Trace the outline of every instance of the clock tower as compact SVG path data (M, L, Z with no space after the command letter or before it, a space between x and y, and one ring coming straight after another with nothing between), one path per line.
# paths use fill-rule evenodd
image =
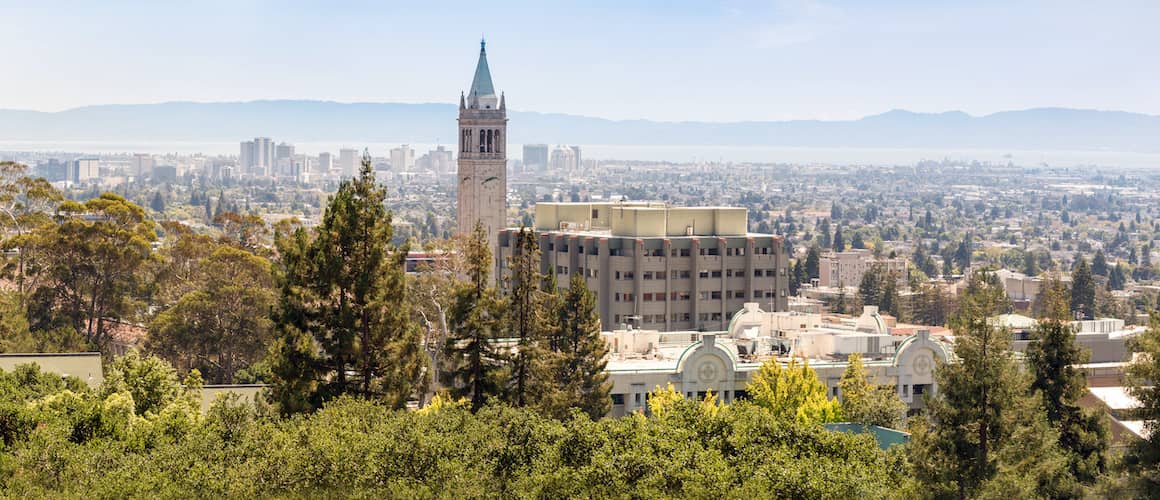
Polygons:
M485 42L481 40L481 47L478 62L470 89L466 95L461 94L458 119L459 135L457 190L457 227L459 234L468 235L472 233L477 222L481 223L489 242L493 257L497 255L498 232L506 227L506 191L507 187L506 168L506 108L503 94L497 95L494 89L486 57Z

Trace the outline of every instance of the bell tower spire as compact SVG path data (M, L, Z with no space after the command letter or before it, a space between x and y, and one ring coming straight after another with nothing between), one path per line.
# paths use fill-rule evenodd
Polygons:
M478 222L484 228L494 257L498 255L498 232L507 227L506 183L506 99L495 91L487 59L486 40L481 37L479 54L470 88L461 98L458 122L459 132L457 195L458 234L470 235Z

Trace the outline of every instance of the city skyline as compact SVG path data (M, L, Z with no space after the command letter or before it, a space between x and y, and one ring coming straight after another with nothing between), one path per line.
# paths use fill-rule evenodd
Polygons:
M62 4L0 5L0 25L14 41L0 53L21 76L0 82L0 108L54 111L95 104L181 101L232 102L259 99L314 99L347 102L449 102L468 78L472 56L461 49L483 35L502 56L492 62L493 70L506 75L499 89L520 96L512 108L619 119L724 121L857 118L896 109L930 112L961 110L976 116L1011 109L1056 106L1160 114L1160 97L1147 90L1160 84L1160 68L1140 62L1139 48L1160 45L1160 35L1149 28L1160 15L1160 6L1141 2L1119 2L1094 8L1080 2L950 3L778 1L758 5L749 2L637 4L625 7L604 2L581 6L499 4L490 7L485 15L495 21L480 23L478 9L468 3L431 13L406 5L383 6L362 3L288 8L266 2L220 3L174 6L122 2L67 6L70 15L61 17Z

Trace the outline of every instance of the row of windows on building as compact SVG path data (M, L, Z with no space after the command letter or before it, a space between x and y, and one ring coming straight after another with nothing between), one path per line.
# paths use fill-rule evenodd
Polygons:
M746 277L745 269L728 269L723 272L719 270L701 270L697 273L699 278L720 278L724 273L724 277ZM645 271L641 273L641 280L660 280L665 279L665 271ZM613 278L617 280L630 281L635 280L635 271L615 271ZM670 270L669 279L691 279L691 270ZM776 277L777 269L769 268L767 269L754 269L753 277ZM577 273L589 278L599 278L597 269L578 267ZM556 274L570 275L570 266L556 265ZM782 276L786 275L786 268L781 268Z
M665 323L665 314L627 315L614 314L614 323L620 323L622 319L627 320L640 319L642 324L660 324ZM701 322L712 322L721 321L723 316L720 312L715 312L711 313L698 313L698 320ZM692 314L687 312L680 313L670 313L671 322L675 323L692 321Z
M632 393L634 406L643 408L647 412L648 407L644 404L648 398L647 394L640 392ZM732 400L744 400L749 399L747 391L743 390L733 390L730 395ZM626 394L611 394L612 405L624 405L626 401ZM699 391L695 393L688 390L685 394L686 398L692 399L695 394L698 399L704 399L707 394L705 391Z
M702 269L697 271L697 277L722 277L723 272L726 277L746 277L745 269L727 269L723 271L719 269ZM693 271L687 269L675 270L668 271L669 280L687 280L693 275ZM658 270L647 270L640 273L641 280L664 280L666 271ZM636 280L636 271L627 270L623 271L618 270L614 272L617 280L629 281ZM753 277L772 277L777 276L777 269L753 269ZM782 267L782 275L785 276L785 269Z
M666 294L663 292L656 292L650 293L646 292L641 294L641 299L643 302L666 301ZM686 301L691 300L691 293L687 291L680 292L670 292L668 295L668 301ZM723 292L719 291L701 291L699 294L699 300L719 300L723 297ZM754 290L751 296L753 299L770 298L777 298L777 293L773 290ZM724 299L746 299L746 290L725 290L724 295ZM635 302L635 294L615 292L614 295L614 302Z
M719 247L703 247L699 249L699 256L718 256L722 254ZM687 248L678 249L673 247L670 251L670 257L691 257L691 249ZM725 256L746 256L746 248L743 247L725 248ZM566 244L556 245L549 241L547 251L555 251L559 253L565 253L569 252L570 245ZM643 256L650 257L665 257L664 249L648 249L643 251ZM583 246L578 246L578 254L599 255L599 247L587 248ZM754 255L770 255L774 253L773 247L754 247ZM624 249L615 248L608 251L610 256L628 256L632 254Z

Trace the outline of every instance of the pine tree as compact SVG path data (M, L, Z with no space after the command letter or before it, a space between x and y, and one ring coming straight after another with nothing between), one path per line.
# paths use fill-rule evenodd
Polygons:
M160 191L156 191L150 202L150 208L154 211L158 213L163 213L165 209L165 202Z
M805 269L807 277L807 280L817 279L820 275L820 251L817 245L813 245L809 248L805 262Z
M858 289L858 299L865 305L881 306L883 291L883 281L881 277L885 270L884 266L876 264L872 266L868 270L864 272Z
M1109 274L1109 280L1108 285L1111 290L1123 290L1127 282L1127 276L1128 274L1122 263L1118 262L1111 270Z
M1099 249L1095 254L1092 261L1091 270L1094 275L1101 276L1108 276L1109 270L1105 255L1102 249Z
M851 248L856 249L865 249L865 243L861 231L855 231L851 241Z
M845 250L845 241L842 232L840 224L835 230L833 240L833 250L837 252L841 252Z
M467 280L459 286L455 293L455 301L449 315L450 334L445 349L445 357L451 367L443 373L445 377L444 384L455 398L469 398L473 411L479 411L489 398L501 394L504 376L503 354L495 344L504 324L503 304L497 295L495 288L489 285L492 257L482 225L478 221L465 249L467 264Z
M588 288L583 277L577 273L572 275L569 285L559 309L559 334L556 347L554 378L559 389L554 398L546 398L543 408L546 413L557 418L566 418L569 408L576 408L593 419L601 418L611 410L611 384L605 371L608 350L606 342L600 337L600 321L596 307L595 296Z
M1041 396L1049 424L1060 430L1059 446L1070 454L1070 464L1073 475L1082 482L1092 484L1107 468L1108 432L1099 413L1084 410L1076 403L1085 394L1087 385L1083 372L1075 367L1088 362L1089 352L1076 344L1074 327L1070 327L1067 289L1059 280L1048 279L1044 284L1045 317L1040 319L1026 352L1027 365L1034 378L1030 388Z
M940 365L935 374L940 393L928 401L928 422L919 424L908 449L919 480L931 489L931 496L967 498L991 489L1016 489L1009 481L1030 482L1033 493L1046 496L1075 494L1074 487L1067 481L1066 465L1056 444L1059 435L1049 427L1036 401L1028 395L1030 382L1011 353L1011 334L1006 329L997 327L988 319L1006 308L1004 290L978 273L971 277L957 316L952 321L958 362ZM989 485L992 480L1000 480L1002 486Z
M919 288L917 293L911 296L911 303L910 320L923 325L942 326L946 324L951 306L949 297L939 286L930 284L923 284Z
M532 404L531 395L535 382L536 364L542 362L541 343L547 336L543 329L545 312L542 306L543 300L541 296L540 250L534 232L522 226L515 236L510 266L511 272L507 302L508 318L510 322L509 332L518 340L516 351L511 355L511 377L509 381L509 401L516 406L526 406Z
M965 275L970 265L971 261L971 255L970 244L971 239L970 235L966 235L960 242L953 255L954 262L958 267Z
M218 203L213 214L213 220L215 220L223 213L231 211L228 205L224 194L224 190L219 192Z
M830 220L827 218L822 220L819 226L819 242L823 248L830 248L832 240L831 237L831 227Z
M1070 303L1071 311L1081 312L1085 318L1089 318L1094 317L1095 285L1093 277L1089 266L1085 258L1080 255L1072 272L1072 285Z
M1152 247L1150 243L1149 243L1142 246L1139 258L1139 265L1136 274L1136 279L1145 281L1153 279L1154 275L1154 271L1151 257Z
M383 204L387 191L376 183L369 157L364 156L360 176L342 183L326 209L320 225L311 236L302 228L289 235L279 235L281 301L275 322L282 339L276 344L273 364L275 397L282 405L282 412L309 411L345 393L382 401L393 407L401 407L421 384L426 359L420 347L420 331L407 310L404 262L408 250L390 245L393 234L392 217Z
M1038 263L1033 252L1029 251L1025 251L1023 254L1023 262L1022 273L1028 276L1037 276L1040 271L1038 267Z
M789 292L791 296L796 296L802 283L808 282L808 278L805 269L803 260L799 259L795 261L795 262L792 268L792 274L789 286Z

